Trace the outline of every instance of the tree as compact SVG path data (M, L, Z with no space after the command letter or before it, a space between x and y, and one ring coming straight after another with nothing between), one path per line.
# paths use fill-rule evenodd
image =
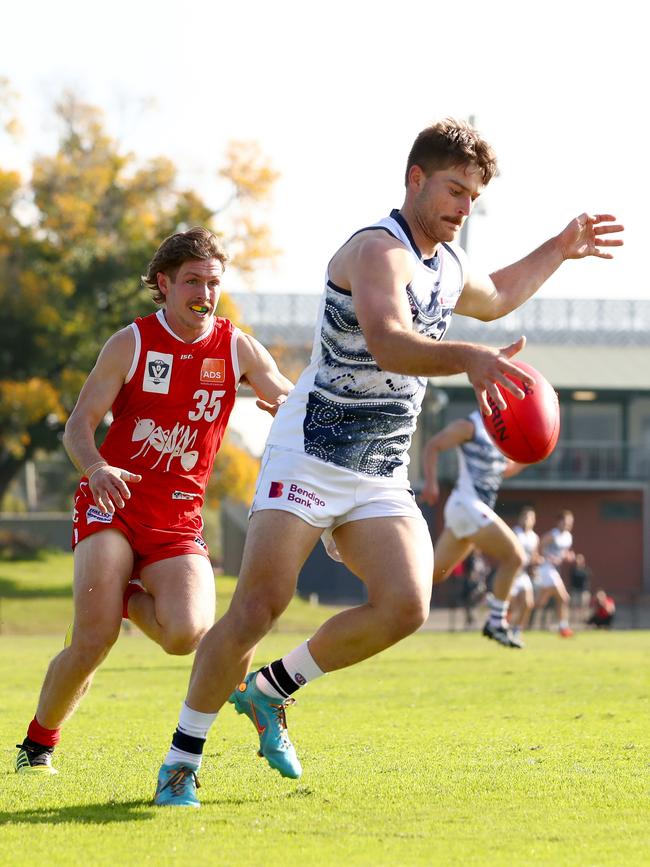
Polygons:
M193 224L206 225L222 236L233 252L231 266L247 273L278 253L270 246L268 228L255 224L254 211L269 194L277 176L254 144L232 143L219 174L231 182L232 194L222 209L210 209L195 191L178 189L175 165L163 156L141 165L132 153L124 153L105 129L102 112L66 92L54 108L61 130L57 152L33 158L30 178L25 182L16 172L0 168L0 400L0 503L11 480L37 449L49 451L58 448L62 430L84 380L108 336L135 317L152 311L152 303L138 277L163 237ZM7 82L0 80L0 134L16 126ZM227 317L233 308L225 297L219 311Z
M210 480L207 491L206 500L209 506L217 508L226 497L249 505L252 501L255 489L255 485L259 469L259 460L253 457L244 449L233 442L230 438L226 436L215 459L214 472Z

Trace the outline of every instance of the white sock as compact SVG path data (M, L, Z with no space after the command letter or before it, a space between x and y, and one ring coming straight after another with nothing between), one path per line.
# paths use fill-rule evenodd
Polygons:
M217 717L218 713L206 713L197 711L192 709L184 702L179 716L178 729L184 733L194 737L206 739L209 729Z
M260 691L269 696L275 698L285 699L299 688L325 674L316 663L309 649L307 640L281 659L274 662L259 671L256 678L256 685Z
M506 626L506 618L509 606L508 600L500 600L493 596L492 597L489 602L489 617L490 623L494 626Z
M196 747L202 749L203 743L207 737L209 729L217 717L217 713L204 713L192 709L184 702L182 706L176 732L197 740ZM196 753L185 750L173 743L164 761L165 764L179 763L192 765L198 769L201 764L202 756L200 752Z

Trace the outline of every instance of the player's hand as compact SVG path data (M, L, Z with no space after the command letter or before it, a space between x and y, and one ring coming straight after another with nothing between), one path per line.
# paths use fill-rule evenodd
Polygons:
M256 401L256 406L261 409L269 413L270 415L275 416L279 407L286 401L286 395L281 395L273 402L268 402L259 397Z
M124 508L126 500L130 499L131 494L127 483L137 483L141 481L142 476L117 467L107 465L98 469L92 473L88 483L96 505L103 511L113 515L115 508Z
M468 378L475 392L480 410L486 415L491 415L492 411L488 397L498 409L504 409L508 406L500 391L500 387L504 388L519 399L524 399L525 392L507 376L513 376L525 385L534 386L535 379L509 359L523 349L527 339L523 336L505 348L498 349L482 346L473 346L466 370Z
M615 222L616 216L609 214L600 214L592 215L583 213L568 224L558 237L564 259L578 259L591 256L607 259L613 259L612 253L603 250L600 248L621 246L625 243L622 238L606 238L602 236L624 232L624 226Z
M439 500L439 487L438 483L434 481L435 482L425 483L420 493L421 500L432 507Z

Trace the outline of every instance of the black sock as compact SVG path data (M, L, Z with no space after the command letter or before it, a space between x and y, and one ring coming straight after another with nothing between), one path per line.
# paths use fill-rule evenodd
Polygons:
M299 689L300 685L294 681L287 671L281 659L280 659L262 668L260 672L270 685L286 698L287 698Z

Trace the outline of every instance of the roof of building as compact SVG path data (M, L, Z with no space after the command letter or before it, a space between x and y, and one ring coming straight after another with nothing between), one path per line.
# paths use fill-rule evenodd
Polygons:
M560 299L535 297L517 310L499 320L484 322L459 315L453 317L446 339L505 346L525 334L529 344L520 357L539 369L557 389L598 389L650 391L650 299ZM312 340L321 297L317 294L240 293L231 296L239 308L243 319L264 344L283 344L307 358ZM467 377L463 374L434 380L439 387L468 387Z
M530 364L541 372L556 389L581 389L650 391L650 346L627 346L545 345L529 343L518 357ZM441 388L469 387L465 373L453 376L432 378L432 383Z

